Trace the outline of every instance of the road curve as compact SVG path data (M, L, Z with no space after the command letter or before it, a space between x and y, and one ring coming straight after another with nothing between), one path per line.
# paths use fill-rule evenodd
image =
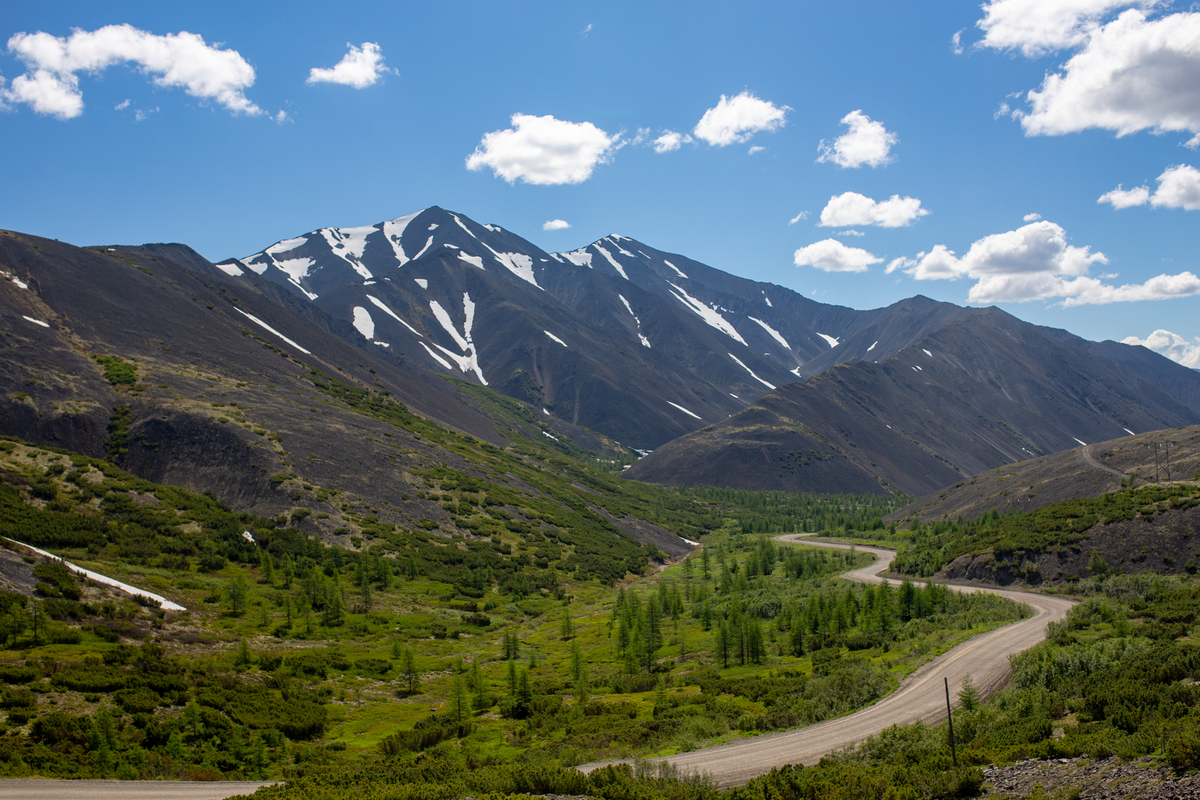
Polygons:
M968 673L984 695L1008 676L1008 657L1042 642L1047 623L1063 619L1074 602L1064 598L1010 590L1000 590L949 584L952 589L966 593L985 591L1029 605L1034 613L1031 617L974 637L918 668L902 681L898 689L872 705L850 715L783 732L735 740L727 744L657 759L668 762L684 773L707 773L722 787L742 785L773 768L789 764L814 764L828 753L854 743L891 726L909 724L919 720L932 723L945 717L945 690L943 680L948 679L954 693ZM894 550L835 542L808 541L804 544L871 553L879 559L874 564L845 573L844 578L865 583L880 583L895 554ZM779 541L800 542L805 534L778 536ZM613 762L604 762L579 766L584 773Z

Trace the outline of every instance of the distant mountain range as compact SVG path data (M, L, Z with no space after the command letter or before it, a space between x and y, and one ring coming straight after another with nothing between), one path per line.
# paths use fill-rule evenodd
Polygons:
M555 437L604 458L635 462L630 447L645 455L626 474L640 480L796 491L926 492L1006 463L1130 433L1200 423L1200 375L1139 346L1085 341L1065 332L1031 325L995 309L972 309L915 296L886 308L862 311L818 303L782 286L750 281L616 234L574 251L550 254L511 232L435 206L371 226L323 229L279 241L257 253L213 265L183 245L105 246L85 251L58 244L12 234L0 254L0 269L9 273L11 335L26 334L22 318L67 320L75 343L43 365L48 373L83 376L67 383L51 377L26 395L46 394L62 418L27 400L0 411L0 429L40 441L102 443L116 397L79 362L81 352L104 350L152 362L166 358L177 372L240 359L244 336L268 342L293 358L370 386L385 386L417 413L498 444L513 433L465 389L470 382L526 403L538 422L525 433ZM3 360L14 393L46 352L18 343Z

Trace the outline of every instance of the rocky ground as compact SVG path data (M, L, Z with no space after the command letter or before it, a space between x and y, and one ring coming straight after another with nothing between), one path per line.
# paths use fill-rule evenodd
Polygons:
M1025 761L1004 767L989 767L984 769L985 780L983 796L990 798L1051 798L1061 800L1200 800L1200 773L1178 775L1170 768L1154 766L1148 759L1131 762L1122 762L1115 758L1097 760L1079 758L1044 761Z

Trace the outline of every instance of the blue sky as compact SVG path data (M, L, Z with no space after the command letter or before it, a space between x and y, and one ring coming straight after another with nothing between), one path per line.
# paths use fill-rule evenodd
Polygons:
M869 309L919 293L959 304L998 305L1022 318L1097 339L1136 337L1192 367L1200 362L1200 15L1184 3L1111 0L994 0L989 4L953 2L772 3L393 2L185 4L45 1L9 5L0 24L0 140L8 155L0 201L0 226L80 244L184 241L212 260L249 255L278 240L321 227L371 224L436 204L509 229L550 250L572 250L614 231L741 275L786 286L821 301Z

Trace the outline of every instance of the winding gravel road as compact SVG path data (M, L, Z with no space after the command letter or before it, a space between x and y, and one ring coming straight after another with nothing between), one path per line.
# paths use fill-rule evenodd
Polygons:
M849 715L797 729L738 740L730 743L662 758L686 773L705 773L723 787L741 785L775 767L791 764L813 764L830 752L862 740L890 726L908 724L920 720L933 723L945 717L945 690L943 680L947 678L955 693L968 672L983 695L1006 679L1009 669L1008 656L1034 646L1043 639L1047 623L1064 619L1074 600L1017 591L988 589L950 584L950 588L965 593L985 591L1030 605L1034 616L972 638L926 664L905 678L897 690L870 706ZM865 583L881 583L896 551L834 542L808 541L804 544L847 550L852 548L874 554L878 560L872 565L845 573L844 578ZM806 535L777 536L780 541L800 542ZM602 762L579 767L584 773L613 762Z

